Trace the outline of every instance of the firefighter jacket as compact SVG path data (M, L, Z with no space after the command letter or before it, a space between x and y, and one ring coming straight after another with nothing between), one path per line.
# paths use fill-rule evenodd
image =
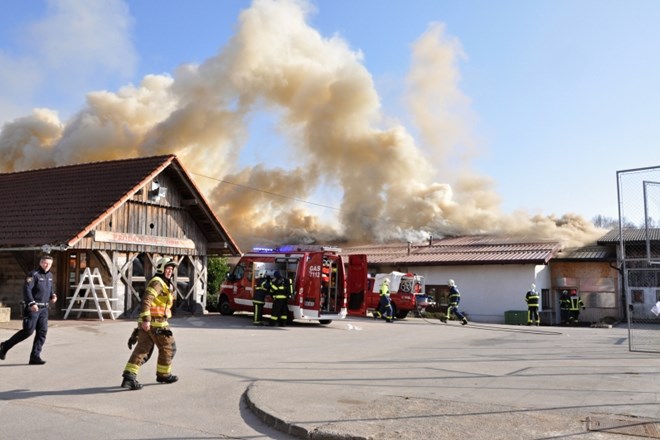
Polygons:
M539 307L539 302L540 296L536 291L532 290L531 290L526 293L526 295L525 299L529 308Z
M271 289L271 284L269 278L261 278L257 280L257 284L255 288L255 292L253 296L253 303L259 303L261 304L265 303L265 298L269 293Z
M150 281L145 291L140 305L139 322L151 322L151 327L168 327L167 319L171 317L171 309L174 300L171 283L160 274L156 274Z
M385 297L389 297L390 296L389 285L385 283L382 283L380 289L380 297L387 296Z
M569 300L569 310L574 311L576 311L580 309L580 308L584 308L584 303L580 297L574 296L576 297L571 297Z
M560 309L565 310L570 310L571 308L571 299L569 295L562 294L559 301L560 305Z
M449 299L449 306L457 306L460 302L460 293L457 287L455 286L451 286L450 289L449 296L448 301Z
M271 296L275 299L284 299L288 298L288 283L285 279L280 277L275 279L271 285Z

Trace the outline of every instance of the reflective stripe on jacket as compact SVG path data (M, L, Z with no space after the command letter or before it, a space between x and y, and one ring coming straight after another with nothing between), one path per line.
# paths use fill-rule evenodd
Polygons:
M171 289L169 284L159 276L154 276L150 281L143 296L140 313L138 319L141 322L150 321L153 327L165 327L168 325L167 320L171 315L171 308L174 300Z

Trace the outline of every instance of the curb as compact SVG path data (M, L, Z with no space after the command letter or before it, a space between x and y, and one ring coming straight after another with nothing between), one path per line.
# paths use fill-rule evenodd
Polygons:
M246 389L242 396L242 398L249 409L254 414L264 423L272 428L301 439L310 440L375 440L371 437L366 437L322 430L317 427L310 431L305 427L289 422L271 414L259 407L251 395L255 392L253 389L255 384L253 381Z

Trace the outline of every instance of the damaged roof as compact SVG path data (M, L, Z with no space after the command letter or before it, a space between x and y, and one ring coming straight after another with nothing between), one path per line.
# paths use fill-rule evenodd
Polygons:
M0 174L0 247L37 246L47 245L69 247L74 245L97 225L130 198L136 191L162 172L167 172L174 180L185 198L199 201L186 207L189 211L209 242L225 242L227 246L224 252L229 255L238 255L240 250L221 224L174 154L158 156L72 165Z
M546 264L561 251L562 246L559 241L529 240L507 237L483 236L465 236L461 237L447 237L420 244L409 244L405 243L397 244L369 245L347 248L342 251L342 255L361 254L366 254L370 264L380 264L417 266L428 265L503 264Z

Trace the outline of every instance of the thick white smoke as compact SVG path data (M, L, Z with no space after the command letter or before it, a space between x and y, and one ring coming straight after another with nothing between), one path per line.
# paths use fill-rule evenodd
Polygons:
M340 37L325 38L307 24L308 4L301 0L257 0L240 15L238 31L218 54L199 65L183 65L171 76L149 75L137 86L128 85L116 91L89 92L85 106L70 121L62 122L54 111L40 109L4 125L0 137L2 171L168 153L177 154L190 172L218 179L198 179L198 184L206 192L224 225L243 247L257 242L310 241L335 241L364 242L419 239L450 234L501 233L568 240L571 244L590 242L601 232L579 217L568 216L558 219L521 213L501 214L493 181L470 171L469 163L477 144L470 134L473 118L469 101L460 90L458 62L463 55L459 42L447 36L442 25L432 25L414 45L406 99L419 136L417 140L403 124L385 124L373 79L360 58ZM291 165L284 168L261 162L241 168L238 160L247 140L250 119L261 112L276 114L288 148L280 153ZM304 201L326 186L338 194L339 210L328 216L315 215Z

